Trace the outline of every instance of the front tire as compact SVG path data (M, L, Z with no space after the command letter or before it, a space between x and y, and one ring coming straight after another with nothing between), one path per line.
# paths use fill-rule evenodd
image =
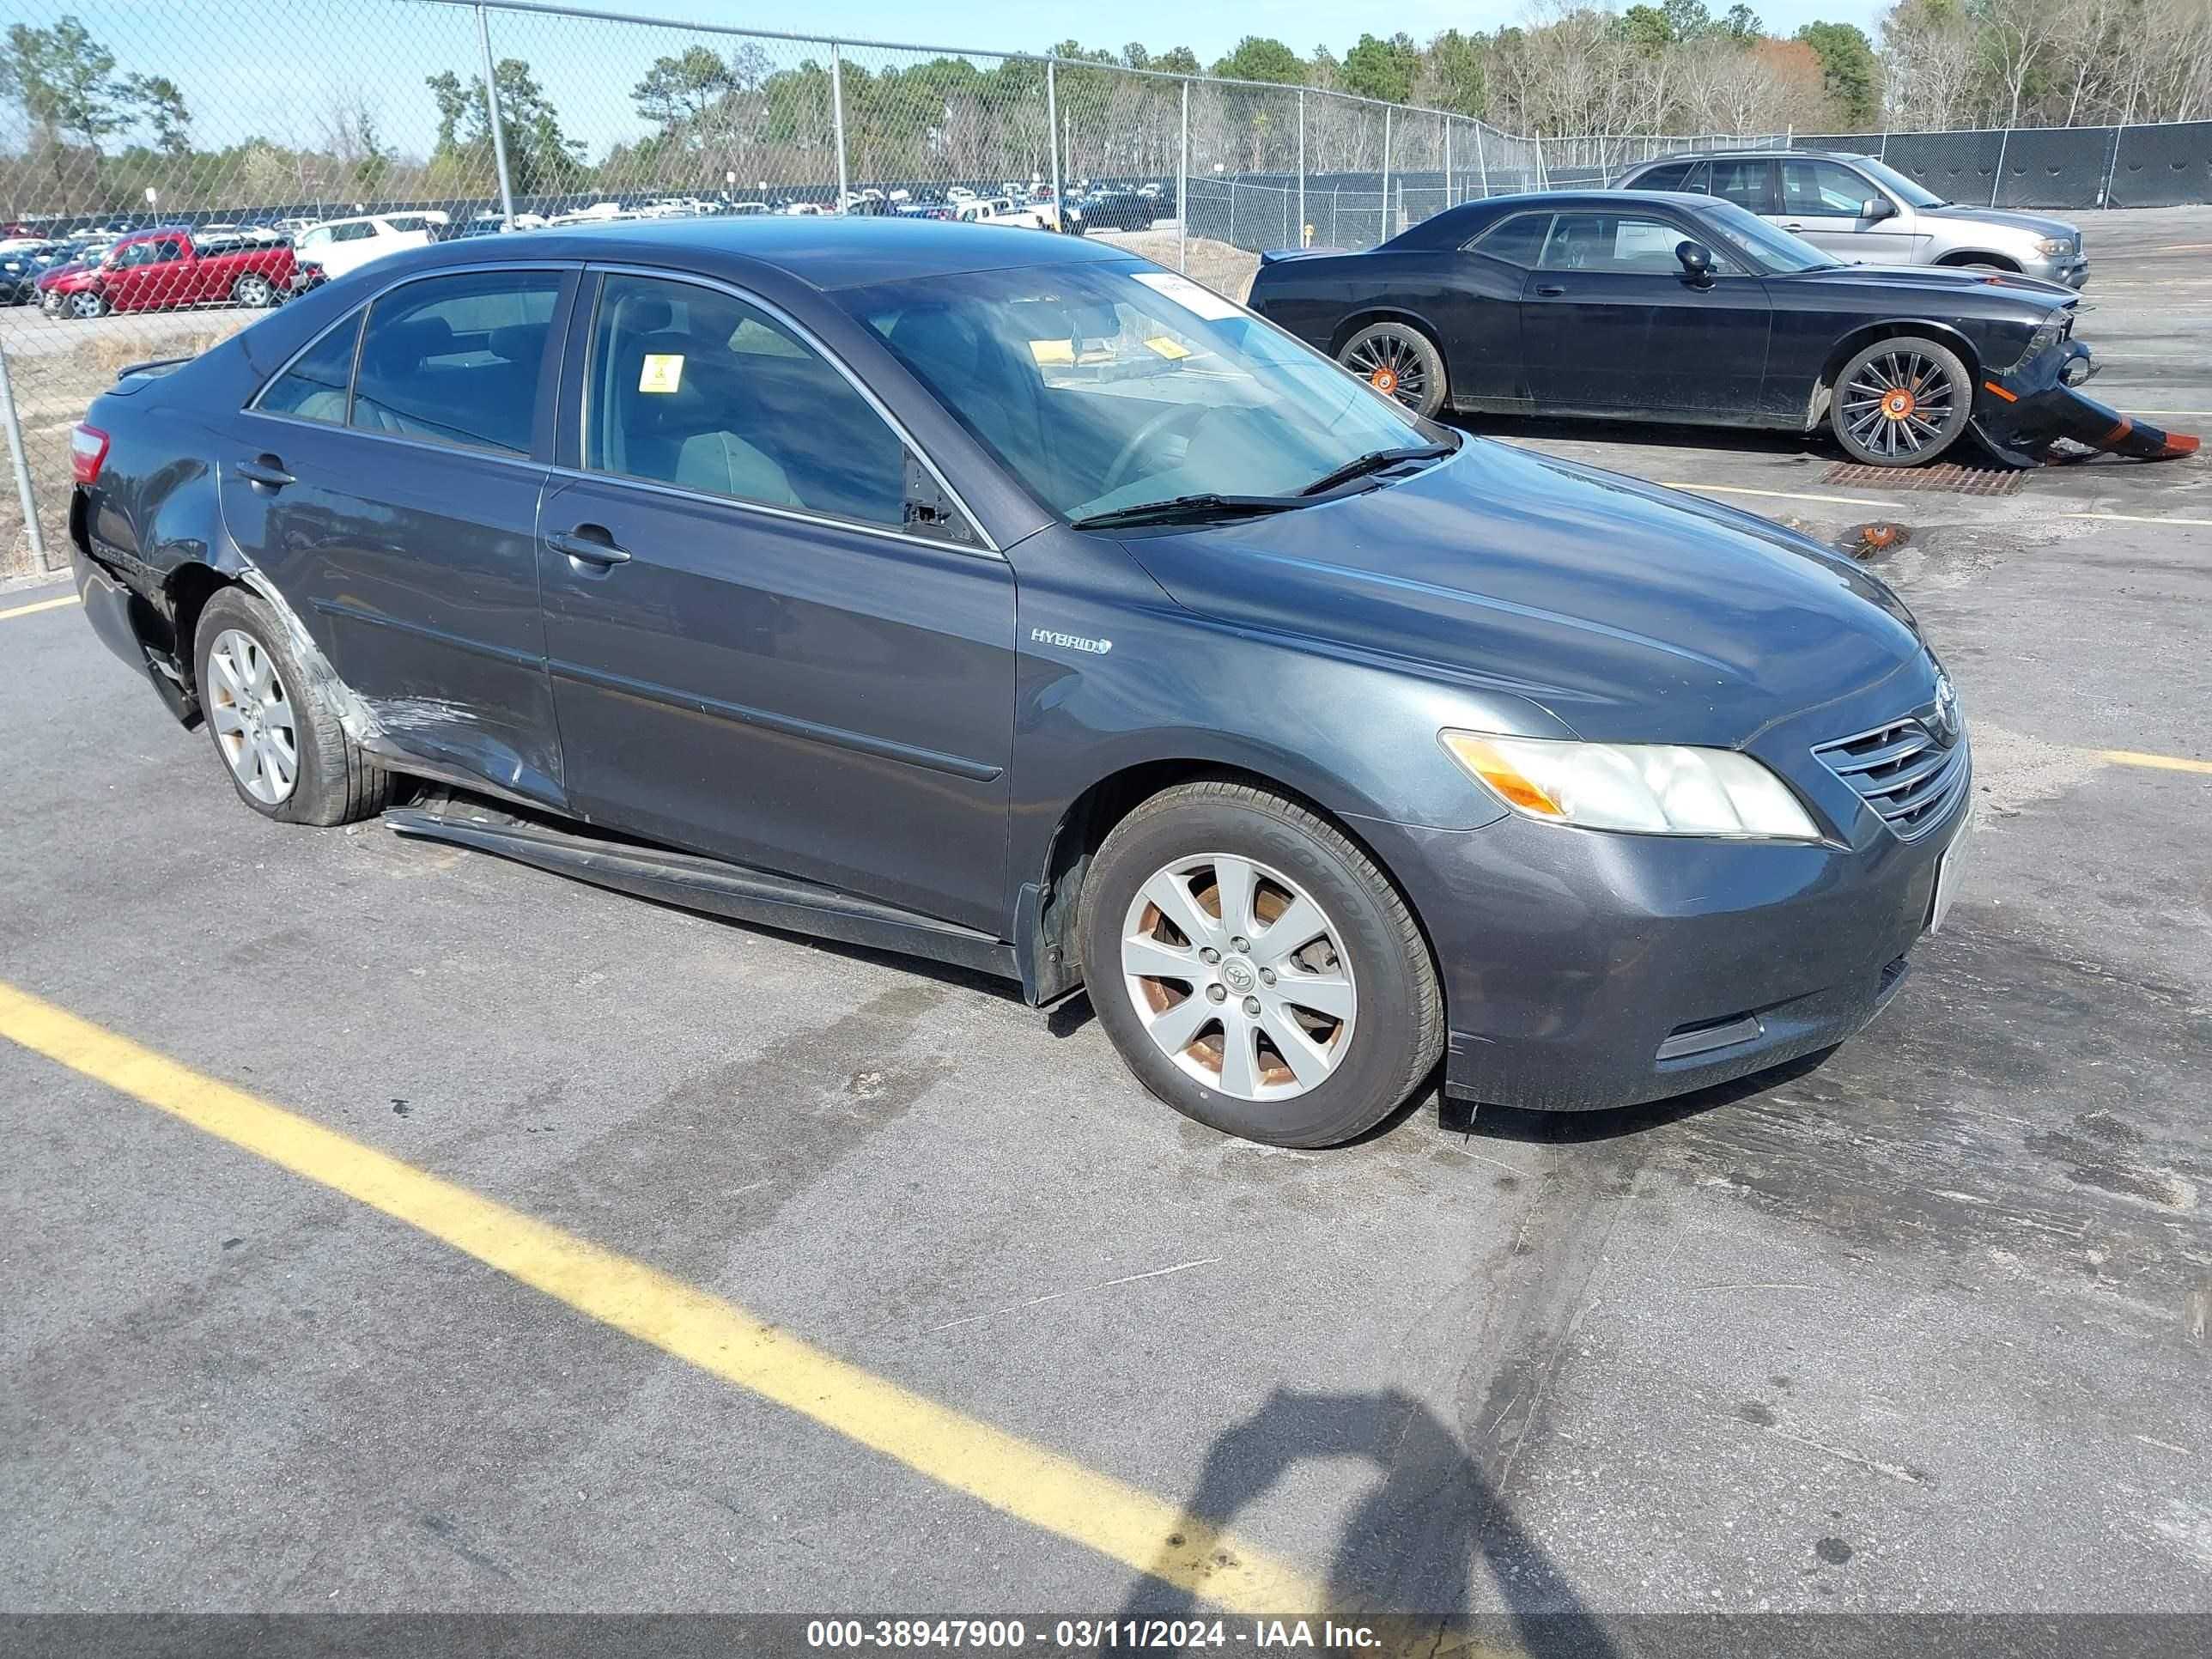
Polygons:
M392 798L392 777L347 737L328 698L304 672L288 635L267 602L248 590L234 586L210 596L200 615L195 645L197 683L203 713L217 754L241 801L264 817L280 822L331 826L374 816Z
M70 295L64 307L69 316L76 320L94 320L106 315L111 307L103 295L88 291L82 291Z
M1444 1042L1442 996L1425 942L1402 898L1370 858L1317 814L1264 789L1223 780L1172 787L1139 806L1107 836L1083 885L1082 948L1091 1002L1123 1060L1149 1091L1184 1115L1227 1133L1274 1146L1316 1148L1356 1139L1395 1112L1433 1070Z
M1962 360L1947 346L1923 337L1899 337L1875 342L1853 356L1838 377L1830 410L1831 428L1841 446L1856 460L1873 465L1903 467L1929 464L1950 448L1965 432L1972 418L1973 384Z
M265 276L250 273L238 279L232 290L232 298L240 306L249 308L264 308L275 303L277 294L274 286Z
M1445 366L1437 346L1425 333L1407 324L1386 321L1361 329L1345 342L1337 360L1383 393L1424 416L1432 416L1443 405L1448 390Z

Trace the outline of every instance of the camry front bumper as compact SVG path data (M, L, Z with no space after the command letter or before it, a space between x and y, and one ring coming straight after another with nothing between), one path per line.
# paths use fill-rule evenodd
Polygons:
M2079 389L2094 371L2087 345L2069 340L2003 373L1984 376L1975 402L1975 427L1984 442L2003 459L2022 467L2042 464L2056 443L2067 440L2089 448L2143 459L2175 459L2197 453L2199 440L2195 434L2172 432L2118 412Z
M1449 1034L1444 1091L1455 1098L1540 1110L1584 1110L1623 1107L1734 1080L1835 1046L1872 1022L1905 980L1907 952L1931 923L1939 865L1965 825L1972 799L1969 769L1937 818L1908 840L1866 818L1855 823L1850 845L1744 842L1589 832L1510 817L1475 830L1443 830L1358 820L1357 827L1406 885L1432 942L1444 981Z

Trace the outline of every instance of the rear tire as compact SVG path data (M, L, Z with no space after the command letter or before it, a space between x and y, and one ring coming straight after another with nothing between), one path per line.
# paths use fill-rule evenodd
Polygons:
M1443 1007L1435 968L1419 927L1395 887L1359 848L1314 812L1265 789L1224 780L1174 787L1139 805L1109 835L1084 883L1080 934L1091 1003L1123 1060L1148 1090L1180 1112L1222 1132L1269 1145L1317 1148L1355 1139L1393 1115L1433 1071L1443 1045Z
M1947 346L1927 337L1905 336L1879 340L1855 355L1838 374L1831 401L1830 424L1838 442L1853 459L1869 465L1903 467L1929 464L1949 449L1964 434L1971 422L1974 387L1963 361Z
M213 593L201 611L195 643L195 665L200 703L219 759L242 802L262 816L280 822L331 826L372 817L384 809L392 795L392 777L347 737L329 700L306 673L271 605L246 588L230 586Z
M1418 329L1406 323L1386 321L1365 326L1346 341L1337 360L1382 392L1424 416L1432 416L1443 406L1448 393L1445 364L1435 343Z

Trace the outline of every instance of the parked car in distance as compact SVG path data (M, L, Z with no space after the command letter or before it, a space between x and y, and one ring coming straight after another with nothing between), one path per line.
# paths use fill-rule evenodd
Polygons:
M39 295L38 280L48 271L74 262L79 245L65 240L15 241L0 249L0 305L16 306L37 301Z
M339 278L368 264L403 250L427 246L434 240L429 214L410 214L395 216L369 215L325 221L300 233L294 240L294 247L301 256L313 258L331 279Z
M2033 276L2080 289L2090 269L2077 226L2050 216L1949 202L1876 158L1846 152L1746 150L1665 157L1632 169L1618 181L1620 188L1710 194L1739 205L1850 264L1973 266Z
M1126 231L1150 229L1160 212L1158 197L1128 189L1104 189L1091 191L1083 198L1081 206L1084 224L1086 230L1108 229Z
M114 312L165 310L211 303L233 303L255 307L276 305L290 290L295 270L295 254L289 245L235 232L213 235L173 227L128 235L112 245L98 262L51 272L39 281L41 308L48 313L88 320Z
M1742 1076L1847 1038L1896 994L1915 941L1944 916L1972 792L1968 743L1952 686L1898 598L1850 559L1767 520L1430 423L1216 293L1115 247L1064 237L986 238L953 224L762 218L623 223L422 250L307 296L191 361L127 374L74 432L73 568L88 623L186 721L207 722L220 775L264 817L329 825L390 810L392 827L730 918L958 963L1009 979L1041 1007L1085 986L1106 1034L1147 1088L1202 1123L1275 1145L1324 1146L1365 1133L1441 1075L1453 1096L1553 1109L1620 1105ZM403 805L405 777L465 791Z
M1855 460L1888 466L1923 464L1946 453L1972 427L1994 447L2008 448L2047 396L2067 398L2090 370L2087 348L2070 339L2077 298L2067 289L2022 277L1948 269L1850 265L1728 201L1701 194L1579 191L1493 198L1443 211L1367 253L1266 253L1249 294L1252 307L1424 415L1440 410L1699 423L1811 432L1824 421Z

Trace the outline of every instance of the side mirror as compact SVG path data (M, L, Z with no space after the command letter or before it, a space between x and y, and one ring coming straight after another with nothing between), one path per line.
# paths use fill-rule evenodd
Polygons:
M1713 255L1710 249L1699 242L1686 239L1677 244L1674 252L1686 276L1693 282L1704 282L1711 279Z
M1895 216L1897 210L1892 202L1882 197L1869 198L1861 204L1860 216L1863 221L1877 221Z

